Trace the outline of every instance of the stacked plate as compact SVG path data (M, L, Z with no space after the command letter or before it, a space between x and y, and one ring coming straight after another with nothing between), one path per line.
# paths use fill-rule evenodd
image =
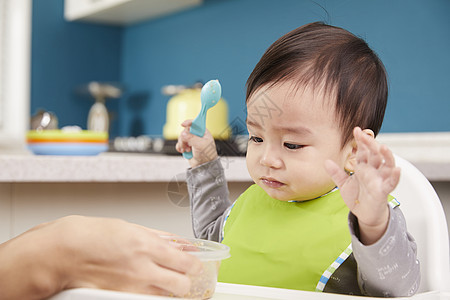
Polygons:
M73 131L59 130L32 130L27 133L27 141L28 147L34 154L41 155L86 155L84 156L96 155L107 150L108 150L108 134L105 132L97 132L86 130Z

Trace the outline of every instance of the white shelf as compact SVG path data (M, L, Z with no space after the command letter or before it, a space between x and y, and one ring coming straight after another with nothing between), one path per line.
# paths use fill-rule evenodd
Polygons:
M194 7L200 5L203 0L65 0L65 8L64 12L66 20L71 21L81 21L105 24L110 25L126 25L163 16Z

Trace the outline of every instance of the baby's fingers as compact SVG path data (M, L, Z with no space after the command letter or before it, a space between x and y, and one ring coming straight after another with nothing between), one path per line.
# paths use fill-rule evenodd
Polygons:
M400 177L400 168L396 167L395 163L395 159L392 153L386 145L382 145L380 148L380 152L383 154L384 162L381 168L382 179L383 178L385 182L386 192L390 193L397 185L399 181Z
M180 153L188 152L192 151L190 146L187 144L183 143L179 141L178 141L175 147L176 151Z
M384 164L384 165L388 167L393 168L395 167L395 160L393 155L389 148L385 145L381 145L380 147L380 151L383 156Z
M364 132L359 128L355 128L354 133L357 144L358 150L357 155L357 159L358 163L365 163L372 167L376 169L380 168L385 162L384 155L379 144L375 140L372 136Z
M183 121L181 124L181 126L187 128L185 127L189 127L191 126L193 121L192 119L190 119Z
M191 147L189 143L190 135L189 131L190 125L193 122L190 120L188 120L184 122L183 121L182 126L186 128L182 131L178 137L178 139L177 143L175 147L178 152L181 153L192 151ZM183 126L183 124L185 125L187 126Z
M331 160L326 160L325 163L325 168L328 173L336 185L339 187L343 186L349 176L345 171L341 170L337 164Z
M359 164L363 164L368 163L370 152L367 141L364 136L364 134L360 128L356 127L353 132L357 146L356 158L356 162Z

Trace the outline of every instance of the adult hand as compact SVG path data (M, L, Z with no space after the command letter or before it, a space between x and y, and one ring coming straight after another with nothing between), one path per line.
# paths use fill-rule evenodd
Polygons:
M181 153L186 152L192 151L193 155L192 159L188 160L191 167L195 167L197 166L213 160L217 158L218 156L215 143L213 137L207 129L203 137L199 137L189 132L190 127L192 124L192 120L185 120L181 125L185 128L182 132L178 138L178 141L176 145L176 150Z
M389 217L389 210L387 202L388 196L398 184L400 176L400 169L396 167L394 158L387 146L378 144L373 137L365 133L358 127L353 130L356 146L356 163L353 175L349 176L346 172L338 167L333 161L326 161L326 167L330 175L340 190L340 192L346 204L354 215L358 218L358 223L360 231L360 238L361 242L367 245L372 244L378 240L384 233L388 225Z
M0 299L44 299L65 289L85 287L159 295L184 295L191 289L188 274L196 274L202 271L202 265L198 259L171 246L169 242L159 237L162 232L116 219L70 216L40 225L5 243L0 246Z

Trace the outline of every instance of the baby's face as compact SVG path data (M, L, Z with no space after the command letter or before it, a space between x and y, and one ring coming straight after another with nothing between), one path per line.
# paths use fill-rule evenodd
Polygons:
M352 152L351 142L342 149L341 144L341 131L336 120L334 110L334 101L325 97L330 97L318 91L314 91L310 88L295 88L289 81L270 88L261 88L249 98L247 105L247 126L250 137L247 153L247 167L253 180L267 192L273 198L284 201L295 200L308 200L321 196L336 186L324 168L324 160L331 159L344 169Z

